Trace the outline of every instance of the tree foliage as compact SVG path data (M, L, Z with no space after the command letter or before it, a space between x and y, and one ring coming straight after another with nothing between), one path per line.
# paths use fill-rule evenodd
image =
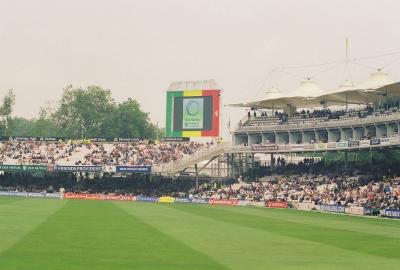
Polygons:
M140 107L140 104L135 100L129 98L128 100L121 103L115 108L114 112L108 120L108 124L103 131L104 134L108 134L110 132L114 134L117 133L122 137L144 137L148 138L154 136L155 129L153 125L149 122L148 113L143 112ZM136 121L132 121L133 118Z
M54 109L50 106L40 108L39 118L27 119L19 117L10 118L15 100L15 96L12 91L3 98L3 104L0 110L0 117L9 119L9 130L8 135L13 136L56 136L72 138L92 138L96 137L109 138L113 138L117 137L124 138L132 137L155 138L159 133L156 126L150 122L148 113L144 112L141 108L140 104L134 99L130 98L120 103L115 102L109 89L104 89L98 86L90 86L86 88L75 88L69 84L64 90L62 96L56 105Z
M13 108L15 104L15 94L14 92L11 88L3 98L2 101L0 108L0 113L2 129L4 130L4 134L5 136L8 128L8 126L13 110Z
M115 103L111 96L111 91L97 86L90 86L86 89L78 88L74 88L70 85L64 89L63 95L59 102L59 106L53 116L59 126L67 137L100 137L101 133L108 118L115 110Z

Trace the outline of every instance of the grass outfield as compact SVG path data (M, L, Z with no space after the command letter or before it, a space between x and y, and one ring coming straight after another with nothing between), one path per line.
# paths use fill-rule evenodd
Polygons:
M23 199L0 197L0 269L10 270L15 269L97 269L120 269L173 270L244 269L248 270L267 269L400 269L400 221L377 219L288 210L241 207L231 207L183 204L164 204L124 202L66 201L47 199Z

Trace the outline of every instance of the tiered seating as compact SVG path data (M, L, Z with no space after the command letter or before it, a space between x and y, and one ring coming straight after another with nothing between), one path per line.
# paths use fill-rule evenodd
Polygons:
M261 177L258 182L241 183L225 186L219 189L211 186L202 187L194 196L202 198L229 199L235 199L255 201L259 201L280 200L294 203L301 202L312 202L316 205L320 204L324 204L366 207L371 207L383 209L400 209L400 178L393 178L388 181L382 181L374 179L366 184L366 180L364 176L346 176L330 177L326 175L315 176L302 174L304 175L278 176Z
M144 140L136 142L128 143L100 143L79 141L73 142L50 142L28 141L9 141L0 143L0 162L4 164L38 164L45 165L50 164L57 165L155 165L166 164L212 146L209 142L205 144L194 142L166 143L167 142L154 143Z
M328 117L324 117L308 118L298 117L294 117L287 122L289 124L302 124L311 123L324 122L329 120Z
M273 125L277 125L282 123L282 121L277 117L258 117L251 119L250 119L243 125L248 126L260 126Z
M270 117L264 116L249 116L249 118L242 126L248 127L269 126L277 125L294 124L294 125L307 124L319 123L329 121L339 121L354 120L362 118L376 117L380 117L390 115L394 112L396 112L400 109L396 108L391 108L388 110L379 110L375 111L369 107L369 108L362 110L337 111L323 110L318 110L311 112L307 111L297 112L289 121L286 113L276 113L275 116Z

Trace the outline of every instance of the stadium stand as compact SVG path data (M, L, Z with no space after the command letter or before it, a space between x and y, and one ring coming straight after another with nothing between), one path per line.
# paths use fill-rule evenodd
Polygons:
M348 111L342 110L331 111L330 109L306 111L303 109L302 111L294 113L294 114L289 120L286 113L276 112L274 116L267 117L265 113L261 112L261 116L249 116L246 122L244 122L243 126L260 126L277 125L294 124L315 123L339 120L353 120L370 117L390 115L395 112L399 111L399 107L392 107L387 110L382 110L374 111L372 107L367 106L357 110L353 109Z
M384 209L388 208L400 210L400 178L398 177L385 181L379 181L366 177L352 177L348 176L332 177L324 175L313 176L311 175L296 175L292 176L282 176L266 177L260 178L258 182L240 183L233 184L222 188L216 188L211 185L203 185L195 197L206 199L229 199L255 201L261 202L274 201L286 201L292 203L308 202L318 205L323 204L334 205L353 206Z
M182 142L177 143L163 142L156 143L145 140L141 140L136 142L122 143L105 143L82 141L74 141L70 140L65 142L18 141L5 141L0 144L0 161L4 164L40 164L45 165L49 164L72 165L152 165L165 164L204 149L211 147L212 143Z

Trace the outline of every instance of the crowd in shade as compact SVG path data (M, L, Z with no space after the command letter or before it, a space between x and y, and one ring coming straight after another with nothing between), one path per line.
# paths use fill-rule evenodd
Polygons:
M314 110L304 109L297 111L293 114L290 119L289 116L286 112L282 112L277 110L273 113L261 110L257 110L255 107L251 109L252 112L248 111L248 122L244 125L251 123L252 120L257 119L264 119L271 118L277 120L279 124L290 123L294 121L299 121L309 119L318 119L322 121L337 120L341 119L354 118L364 118L372 116L377 116L381 115L390 114L399 110L399 104L394 105L392 104L384 104L382 109L375 109L370 106L354 109L344 109L332 110L328 108L326 109L316 109Z
M265 201L274 200L292 202L312 202L317 205L322 204L337 205L370 207L383 209L387 208L400 209L400 178L389 179L380 181L375 181L368 177L355 176L351 177L346 177L310 176L306 175L298 176L285 176L265 177L261 178L256 182L244 183L246 182L237 183L220 188L210 185L203 185L194 196L201 198L228 199L235 199L255 201Z
M22 174L8 174L0 175L0 191L35 192L39 193L46 192L50 193L59 192L60 189L64 189L66 192L95 193L113 195L137 195L152 196L156 197L166 195L177 197L184 197L193 189L194 185L192 181L180 177L174 178L155 175L151 177L147 175L136 174L123 177L118 177L107 175L103 175L103 177L85 178L81 178L77 182L77 176L73 174L64 174L40 176L31 175L28 177Z
M340 117L353 117L364 118L370 115L374 114L374 109L369 106L361 110L356 110L352 109L345 111L347 110L330 110L328 107L327 109L315 110L309 111L311 110L304 110L304 109L295 113L294 116L297 117L305 119L310 118L319 118L336 119L340 119ZM376 113L380 113L386 111L380 111Z
M212 146L212 143L182 142L177 143L173 142L153 142L146 140L142 140L134 142L120 143L100 143L81 140L80 141L52 142L30 141L8 141L0 143L0 162L4 164L49 164L72 165L155 165L168 163Z

